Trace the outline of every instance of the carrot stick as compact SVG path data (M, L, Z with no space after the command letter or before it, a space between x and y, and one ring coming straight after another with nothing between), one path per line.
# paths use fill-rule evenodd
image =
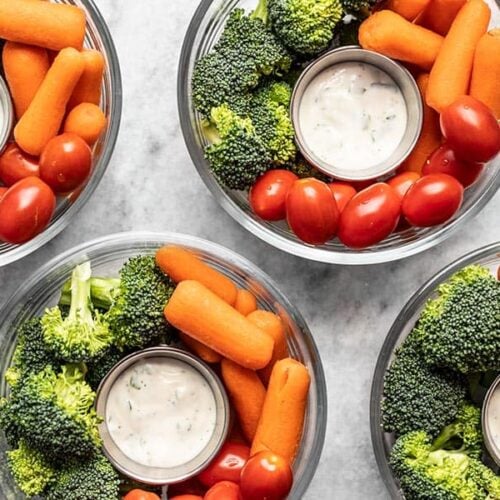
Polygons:
M84 60L85 66L83 73L73 92L73 94L68 104L68 108L71 109L82 103L91 103L96 105L100 105L102 84L105 62L102 53L96 50L88 49L81 52Z
M443 36L447 34L457 14L467 0L431 0L431 1L425 10L419 18L417 22L421 25Z
M397 13L406 19L412 21L426 8L430 1L431 0L389 0L386 6L386 8Z
M244 368L229 360L223 359L221 365L221 371L223 380L226 388L229 394L238 418L242 430L247 440L251 443L255 436L266 394L266 390L262 382L255 371Z
M203 344L185 334L181 332L179 336L182 342L195 354L205 362L211 364L219 363L223 359L222 356Z
M470 90L470 95L481 101L489 107L497 119L500 119L500 29L495 29L482 36L477 45L474 58Z
M486 33L490 18L491 12L484 0L468 0L458 13L442 45L440 52L430 73L426 97L427 104L439 112L452 103L462 95L467 94L469 86L473 63L475 49L482 35Z
M91 146L95 144L101 135L107 124L107 119L103 112L97 105L90 103L82 103L71 110L66 119L64 125L64 132L74 133L82 138Z
M431 68L437 56L443 40L441 36L420 26L413 24L394 12L387 10L381 10L368 17L361 25L359 29L359 40L362 47L396 59L411 63L427 70Z
M424 99L423 108L423 124L420 136L413 150L400 167L401 171L410 171L420 173L429 155L433 152L440 146L442 138L439 121L439 114L433 109L426 104ZM417 83L423 98L425 97L429 76L428 74L422 74L417 77Z
M310 377L307 368L299 362L289 357L276 363L272 373L256 434L251 447L251 456L263 450L269 450L283 457L292 463L299 447L302 433L310 381Z
M252 323L247 318L202 284L196 281L189 280L179 283L167 304L164 311L165 317L171 325L222 355L244 367L255 370L265 367L271 360L274 344L272 338Z
M0 38L8 40L42 47L58 51L68 47L72 47L79 50L82 48L85 34L86 24L85 12L81 8L71 5L46 2L35 2L31 0L0 0Z
M257 372L266 386L269 382L272 370L276 362L289 356L286 335L283 323L280 317L270 311L257 310L246 316L250 321L273 338L274 344L273 354L270 363L264 368Z
M171 277L174 282L178 283L184 280L194 280L200 282L224 300L230 305L234 305L237 295L237 288L231 280L221 273L206 264L191 252L182 248L173 246L166 246L159 249L156 253L156 262L162 271Z
M3 67L15 108L17 119L21 117L29 106L46 75L50 67L47 49L14 42L7 41L4 46L2 56Z
M234 305L235 309L245 316L247 316L251 313L257 309L257 302L256 298L252 293L248 291L243 289L239 289L237 293L236 301Z

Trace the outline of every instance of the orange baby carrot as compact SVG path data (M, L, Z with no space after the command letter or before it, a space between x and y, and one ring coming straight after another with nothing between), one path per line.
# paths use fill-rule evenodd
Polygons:
M289 356L286 335L283 323L280 317L270 311L256 310L246 317L250 321L273 338L274 342L273 356L269 364L258 372L265 385L268 385L272 370L276 362Z
M439 112L452 103L459 97L468 93L469 86L473 63L475 49L482 35L486 33L491 14L489 7L483 0L468 0L460 10L452 24L450 29L445 38L438 56L430 73L426 97L427 104Z
M251 449L251 456L263 450L269 450L283 457L292 463L299 447L302 434L310 382L310 376L306 367L294 359L286 358L276 363L272 373L257 430Z
M95 144L101 135L106 126L107 120L103 112L97 105L90 103L82 103L72 109L66 118L64 125L64 132L74 133L82 138L91 146Z
M255 371L244 368L229 360L223 359L221 365L221 371L223 380L232 402L237 415L242 430L247 440L251 443L255 436L266 394L266 390L262 382Z
M0 38L8 40L42 47L58 51L68 47L72 47L79 50L82 48L85 34L86 24L85 12L80 8L72 5L46 2L35 2L31 0L0 0Z
M406 19L412 21L426 8L430 1L431 0L389 0L386 6L386 8L397 13Z
M156 253L156 262L162 271L171 277L174 282L178 283L184 280L193 280L198 281L211 290L229 304L234 305L237 295L237 288L231 280L221 273L206 264L192 252L176 246L166 246L159 249Z
M474 58L470 90L470 95L481 101L491 109L497 119L500 119L500 29L495 29L482 36L477 45Z
M448 32L457 14L467 0L432 0L417 21L421 25L441 35L445 36Z
M257 309L257 301L255 297L252 293L247 290L239 289L237 293L236 301L234 306L239 312L245 316L247 316L251 313Z
M21 117L29 106L46 75L50 67L47 49L14 42L7 41L4 46L2 56L2 60L6 78L15 108L17 119Z
M100 105L102 83L105 63L104 58L101 52L93 49L82 50L82 56L84 60L85 66L83 73L78 83L75 88L67 107L71 109L82 103L92 103L96 105Z
M421 173L424 165L429 155L433 152L440 146L442 138L439 121L439 114L425 103L425 97L429 76L428 74L422 74L417 77L417 84L424 100L423 105L423 122L421 134L413 150L400 167L401 171L411 171Z
M249 369L256 370L265 367L270 361L272 356L274 343L271 337L256 326L240 313L221 298L202 284L196 281L188 280L179 283L167 304L164 311L165 317L170 324L181 331L227 358Z
M15 140L22 149L32 155L39 156L50 139L56 136L61 126L68 100L83 70L83 61L79 52L72 48L66 48L59 53L38 90L30 105L19 121L14 130Z
M181 332L179 336L182 342L195 354L205 362L211 364L219 363L223 359L222 356L205 345L199 342L193 338Z
M414 64L426 70L431 68L439 52L443 39L440 35L408 21L400 15L388 10L381 10L368 17L361 25L359 29L359 42L362 47L402 61Z

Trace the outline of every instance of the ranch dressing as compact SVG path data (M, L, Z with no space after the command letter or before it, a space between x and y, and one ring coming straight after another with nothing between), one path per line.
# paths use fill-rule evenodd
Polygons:
M306 88L300 103L299 114L299 123L304 142L312 153L326 164L352 171L362 170L375 166L388 159L397 148L404 136L407 123L407 114L406 105L402 92L390 76L373 65L357 62L342 62L334 65L324 70L315 77Z
M496 389L491 396L491 398L488 403L488 407L487 411L486 420L488 428L488 433L493 446L496 450L499 457L500 457L500 385L498 385Z
M186 463L196 457L205 449L211 438L216 424L216 404L214 395L208 383L197 370L184 362L172 358L159 357L141 360L131 366L117 378L110 390L106 406L105 420L111 437L124 454L136 462L151 467L172 468Z

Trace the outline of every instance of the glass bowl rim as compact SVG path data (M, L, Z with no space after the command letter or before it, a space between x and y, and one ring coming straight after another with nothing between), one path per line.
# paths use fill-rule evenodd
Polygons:
M381 400L386 369L402 330L408 321L416 312L422 300L427 298L436 290L437 286L463 267L498 253L500 257L500 240L472 251L456 259L435 274L418 289L406 303L395 319L383 343L378 356L372 381L370 397L370 428L372 445L379 472L386 487L392 498L400 500L402 496L394 475L385 456L385 449L383 441L383 433L381 415Z
M298 241L293 241L264 226L260 222L249 217L230 197L207 168L202 148L198 145L190 115L189 61L193 52L195 40L201 24L214 0L201 0L191 19L184 38L178 64L177 89L177 105L181 129L188 152L200 177L220 206L238 223L248 231L265 242L283 251L309 260L333 264L352 265L361 265L376 264L400 260L422 252L435 246L447 239L465 223L480 212L491 199L500 187L500 168L498 168L489 186L480 194L474 204L449 223L435 232L393 248L362 253L342 252L309 246ZM495 0L496 4L500 6L500 0Z
M109 128L109 138L103 149L101 156L86 186L77 198L66 210L61 217L33 239L21 245L14 245L4 254L0 256L0 268L23 258L40 248L50 241L68 226L70 222L89 200L100 183L109 165L117 140L120 126L122 110L122 81L118 56L110 31L100 11L93 0L76 0L85 7L87 13L95 24L107 55L109 67L113 104L111 114L108 118Z

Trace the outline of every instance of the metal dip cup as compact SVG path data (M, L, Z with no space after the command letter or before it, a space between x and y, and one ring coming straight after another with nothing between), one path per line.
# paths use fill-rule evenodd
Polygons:
M491 429L488 423L488 419L491 400L496 392L500 392L500 374L495 380L489 389L483 402L482 415L482 428L486 447L496 464L500 466L500 442L494 442Z
M0 123L0 151L4 148L10 136L13 127L14 117L14 110L8 87L4 79L0 75L0 106L3 115L3 119Z

